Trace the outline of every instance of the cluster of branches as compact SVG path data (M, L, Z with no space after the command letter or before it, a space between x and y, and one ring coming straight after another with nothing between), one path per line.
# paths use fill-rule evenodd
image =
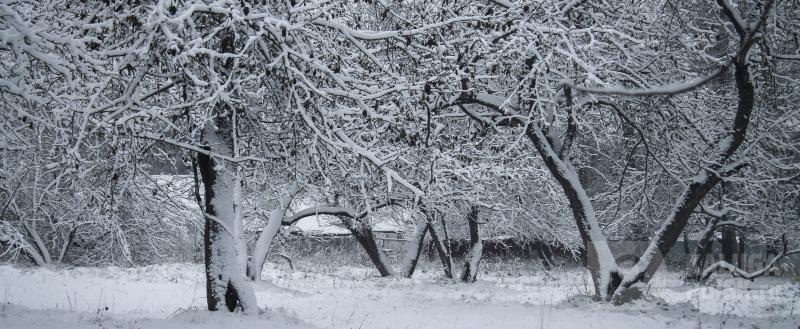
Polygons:
M470 250L460 278L475 281L483 234L542 240L586 255L598 299L621 300L627 290L650 280L681 234L697 227L712 236L722 209L737 214L737 225L764 236L798 229L784 220L797 205L800 146L798 99L798 5L790 1L634 1L630 3L571 1L535 2L448 0L429 2L343 1L124 0L97 3L74 1L15 1L0 5L0 97L2 101L2 215L0 238L4 251L22 252L38 264L64 261L77 232L110 233L129 263L136 263L127 242L133 231L122 228L130 217L165 219L158 225L145 225L140 235L153 237L194 227L198 216L205 224L203 230L209 308L250 311L256 306L249 280L257 280L277 232L309 215L332 215L356 237L382 275L396 275L377 246L372 230L378 209L402 207L415 231L401 273L412 276L425 234L433 236L447 275L454 276L447 238L460 227L470 235ZM193 218L187 204L162 202L175 193L158 193L147 166L154 160L188 170L196 183L192 194L201 213ZM650 243L632 268L619 265L607 239L644 239ZM248 227L259 234L249 251L245 236Z

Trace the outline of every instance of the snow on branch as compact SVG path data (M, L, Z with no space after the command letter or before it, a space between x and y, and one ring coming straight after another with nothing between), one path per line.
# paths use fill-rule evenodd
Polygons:
M417 187L412 184L395 171L385 166L387 162L381 159L373 152L363 147L354 141L339 128L335 128L333 132L345 145L362 157L381 169L386 174L387 178L398 182L410 191L417 197L422 197L425 193Z
M720 261L711 265L704 270L702 276L702 281L706 281L714 272L720 269L724 269L730 272L733 277L740 277L751 281L766 274L773 269L780 260L789 255L800 253L800 249L793 250L789 251L785 235L782 238L782 252L771 259L769 263L760 269L752 272L748 272L736 266L725 261Z
M320 206L316 207L312 207L304 209L290 216L283 219L282 224L287 226L292 225L303 218L319 215L326 215L356 219L362 219L368 215L368 211L365 211L358 213L351 209L343 207L331 206ZM391 199L385 202L370 207L372 211L380 209L389 206L397 205L397 200Z
M564 82L564 84L574 89L593 94L631 96L649 96L664 95L666 96L678 94L690 91L702 86L706 83L722 74L730 64L729 63L715 70L712 74L692 80L687 82L675 83L655 87L638 89L632 89L621 87L610 87L600 88L580 86L571 81Z
M300 211L289 217L284 218L282 222L284 226L285 225L291 225L295 223L301 219L312 216L321 215L340 216L353 218L355 215L353 211L347 208L342 207L330 206L320 206L318 207L311 207Z
M233 157L225 155L194 145L178 141L165 137L150 133L145 133L134 136L134 137L159 141L181 148L192 151L209 156L234 163L253 161L258 162L266 162L272 159L281 159L277 156L270 158L266 158L250 156L245 156Z
M417 28L394 31L379 31L357 30L352 28L345 24L329 20L317 18L312 21L313 24L336 30L345 35L356 39L374 41L415 35L425 33L438 28L460 22L479 21L488 18L483 16L462 16L439 22L428 24Z
M701 213L702 213L714 218L721 219L728 215L729 214L736 211L736 209L729 207L725 207L721 209L714 209L706 206L702 204L697 208L699 208Z

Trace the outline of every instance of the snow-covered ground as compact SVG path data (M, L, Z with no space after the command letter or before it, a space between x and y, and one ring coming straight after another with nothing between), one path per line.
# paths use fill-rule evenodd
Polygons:
M244 317L221 313L213 314L202 311L205 303L202 264L172 264L134 268L82 268L51 270L0 266L0 328L358 328L648 328L797 328L800 323L800 283L766 277L753 282L723 278L713 287L683 285L677 273L661 273L648 289L645 300L622 306L594 303L583 297L589 290L590 284L583 270L573 269L518 275L499 271L481 272L477 284L465 284L444 279L438 271L421 271L412 279L376 277L373 269L356 267L338 268L322 267L315 270L287 270L284 265L268 264L263 281L255 286L260 305L269 309L258 316Z

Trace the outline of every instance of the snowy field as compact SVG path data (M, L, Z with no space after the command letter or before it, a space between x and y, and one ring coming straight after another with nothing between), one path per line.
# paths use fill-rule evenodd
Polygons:
M172 264L135 268L80 268L56 270L19 268L7 265L0 266L0 328L369 328L616 328L797 328L800 323L800 284L785 279L765 278L753 282L723 278L713 287L685 286L677 273L661 273L648 289L646 299L629 305L615 306L590 302L585 296L589 288L588 278L578 269L531 273L520 276L498 271L482 272L476 284L466 284L442 279L440 272L420 271L413 279L379 278L368 268L328 268L315 271L289 270L282 265L268 264L262 282L257 284L256 291L260 305L269 309L258 316L245 317L204 312L204 283L201 264Z

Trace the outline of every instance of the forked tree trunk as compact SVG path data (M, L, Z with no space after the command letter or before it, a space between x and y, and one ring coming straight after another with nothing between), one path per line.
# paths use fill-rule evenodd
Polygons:
M745 164L731 160L745 139L755 101L755 89L749 72L750 50L756 43L754 37L766 23L752 24L753 31L739 25L741 15L725 1L717 0L728 20L736 26L740 37L737 53L733 61L738 102L731 131L716 144L717 150L705 160L706 165L693 177L676 201L672 210L652 237L648 247L633 267L624 271L620 270L611 252L603 232L597 221L592 204L567 156L578 126L573 114L571 94L569 87L564 88L569 122L564 139L559 146L553 142L560 138L555 134L548 134L549 126L519 119L509 119L509 121L527 127L526 134L542 158L549 171L559 184L568 200L587 255L587 266L592 276L597 298L608 301L615 300L638 282L648 282L663 262L663 256L669 252L684 230L691 215L710 190L725 177L738 172ZM489 107L504 115L514 113L504 108L506 102L495 102L496 95L490 98L479 95L463 93L462 97L472 103ZM773 3L769 1L760 16L766 18ZM633 121L617 109L618 114L626 122L635 125ZM483 119L476 117L461 107L463 111L475 120L486 123ZM615 108L614 103L600 102ZM661 93L655 90L653 94Z
M445 221L442 219L441 221L443 237L440 237L435 228L434 224L436 221L436 211L429 208L425 204L421 204L420 210L426 217L428 224L428 231L430 234L432 243L442 264L445 277L450 279L454 278L453 271L453 264L449 246L446 242L447 240L447 230Z
M733 62L735 83L737 92L737 108L731 133L718 143L719 150L710 164L698 174L684 191L671 215L653 238L651 246L641 258L649 261L645 264L636 264L640 272L627 279L625 285L629 286L637 281L648 282L661 264L663 257L655 257L654 254L666 255L672 247L685 227L691 214L710 190L726 176L737 172L744 164L728 164L745 139L755 101L755 89L749 70L749 52L754 43L747 42L749 36L742 34L739 46L739 52ZM735 20L730 13L726 13L730 20ZM765 12L772 9L765 7Z
M483 245L479 235L478 218L479 207L473 206L470 210L468 216L468 222L470 238L470 242L468 252L465 256L464 267L460 278L464 282L469 282L467 283L475 282L477 278L479 264L482 254Z
M26 244L21 247L21 248L24 252L24 253L32 262L38 266L44 266L48 265L48 264L42 256L30 245L26 243Z
M260 233L254 248L252 259L248 262L247 275L257 281L262 270L266 257L271 249L272 241L277 233L280 226L289 226L306 217L317 215L326 215L339 217L342 223L355 238L359 244L365 251L382 276L391 276L395 274L393 268L389 265L383 252L378 245L371 227L361 220L367 216L366 212L357 214L351 210L340 207L313 207L302 210L289 217L283 217L291 199L287 197L281 200L280 206L276 207L270 214L270 218L266 228ZM389 201L381 204L375 205L373 209L378 209L393 205L393 202ZM291 267L291 261L288 257L282 256L288 260Z
M583 243L586 257L586 266L592 276L595 294L599 298L605 300L609 299L621 282L621 277L617 270L617 265L595 216L594 210L590 200L574 169L568 161L560 158L551 141L541 129L533 124L529 124L526 134L543 160L549 171L559 184L567 198L577 227Z
M27 248L23 248L26 252L29 258L37 264L37 266L47 266L53 263L48 249L36 230L35 223L34 221L31 228L27 221L23 221L23 227L30 238L26 240Z

